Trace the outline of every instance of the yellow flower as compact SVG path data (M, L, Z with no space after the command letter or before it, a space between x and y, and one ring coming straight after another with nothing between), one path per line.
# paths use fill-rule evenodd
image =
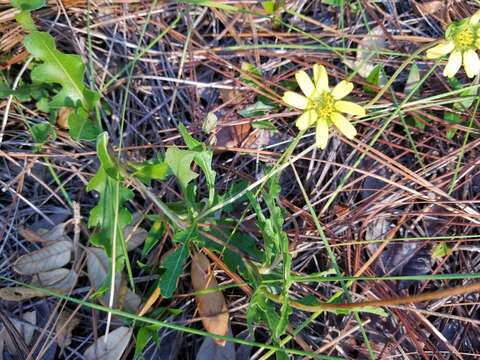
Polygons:
M448 77L453 77L458 71L463 63L467 76L471 78L480 73L480 59L476 51L480 46L480 11L478 11L469 18L450 24L445 34L445 39L439 44L428 50L426 56L430 59L434 59L449 54L448 61L443 73Z
M316 125L316 145L324 150L328 141L328 128L332 124L344 135L351 140L356 136L357 132L355 128L346 117L340 113L345 113L358 116L365 116L365 108L352 102L340 100L353 91L353 84L344 80L339 83L332 89L329 88L328 81L328 76L325 67L317 64L313 66L313 80L309 77L305 71L300 71L295 74L296 79L304 96L291 91L286 91L282 99L286 104L305 111L296 121L296 125L299 130L304 130Z

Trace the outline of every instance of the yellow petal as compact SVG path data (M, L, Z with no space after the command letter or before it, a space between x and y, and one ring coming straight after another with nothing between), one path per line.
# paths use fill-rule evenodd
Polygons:
M463 62L465 70L466 73L469 78L472 78L480 72L480 60L478 54L473 50L468 50L464 52L463 57Z
M335 107L338 111L349 114L359 116L365 116L366 113L364 108L361 106L352 102L346 101L336 101L335 103Z
M461 66L462 62L462 54L459 50L452 52L450 56L449 57L447 64L444 70L443 74L448 77L452 77L457 73Z
M328 141L328 126L327 122L323 119L319 119L317 122L316 129L316 146L324 150L327 145Z
M426 55L427 59L433 59L438 58L447 54L453 51L455 47L455 45L453 41L444 41L436 46L427 50Z
M317 90L321 92L322 91L329 91L327 71L323 65L315 64L313 67L314 79L314 83Z
M333 89L331 93L335 100L338 100L348 95L353 89L353 85L352 83L345 80L342 80L341 82L336 85Z
M291 91L286 91L288 92L285 92L282 98L283 101L289 105L296 108L301 109L303 110L307 108L308 103L308 99L305 97L301 95Z
M311 97L312 94L315 89L315 87L312 81L305 71L298 71L295 75L295 77L300 87L300 88L305 95L307 97Z
M299 130L303 130L307 129L311 126L316 122L318 117L316 111L314 110L309 110L305 112L296 120L296 125Z
M343 135L349 139L353 139L356 136L357 132L354 126L342 115L338 113L333 113L331 116L331 120L337 128Z
M480 10L476 12L470 17L470 19L469 23L473 25L475 25L479 23L480 21Z

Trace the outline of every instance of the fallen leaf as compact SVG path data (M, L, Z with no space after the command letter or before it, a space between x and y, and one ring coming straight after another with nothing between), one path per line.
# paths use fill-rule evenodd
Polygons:
M12 323L15 327L26 345L29 345L32 340L33 335L36 327L36 314L35 310L30 312L23 313L22 320L15 318L9 317ZM5 339L8 351L13 354L17 354L18 350L15 344L12 340L8 334Z
M216 291L195 295L199 313L202 318L202 322L206 330L212 333L225 336L228 331L229 317L228 310L222 291ZM208 258L204 255L200 253L196 253L192 258L191 273L191 277L193 289L197 292L209 289L214 289L218 286L213 273L210 269L210 264ZM225 346L226 341L217 339L214 341L221 346Z
M72 312L68 311L69 310L65 310L60 313L55 327L57 335L56 340L57 344L63 349L71 344L72 334L73 329L80 323L80 319L77 315L72 316Z
M45 292L35 289L22 286L18 286L16 287L8 287L0 289L0 299L6 301L21 301L29 299L36 297L43 297L48 295Z
M415 7L418 12L419 12L421 16L430 15L435 13L442 9L442 8L446 6L446 2L442 0L436 0L432 1L426 2L417 3L419 2L414 2Z
M210 337L206 337L203 341L197 354L195 360L236 360L235 348L232 342L228 342L225 346L221 346L216 343L215 340Z
M374 69L376 65L372 60L372 54L381 49L385 47L385 42L384 33L382 27L376 26L360 41L357 47L356 57L357 58L353 61L346 59L344 61L345 64L351 68L358 71L359 75L366 79L371 73ZM380 77L380 84L382 85L384 81Z
M248 123L244 124L241 124L229 126L222 126L219 130L216 135L216 145L220 147L231 148L239 147L245 140L248 136L251 130L251 125Z
M110 261L103 249L91 247L87 249L87 265L88 277L92 287L96 290L101 288L109 273L110 266ZM134 293L128 288L125 297L122 301L123 303L123 309L132 313L137 313L141 300L139 296ZM115 280L116 288L114 293L119 294L121 283L121 274L117 272ZM109 294L107 292L100 300L103 305L108 305ZM118 300L115 305L117 308Z
M40 249L22 256L16 260L13 266L16 272L23 275L32 275L37 273L44 272L59 268L69 263L70 263L73 246L71 242L63 240L53 243Z
M36 274L33 277L31 284L35 286L42 287L49 287L63 280L69 274L70 270L65 268L61 268L53 270Z
M74 289L78 279L78 273L73 270L70 270L65 278L49 286L49 289L58 291L64 293L70 292Z
M144 242L148 235L148 231L143 228L136 226L138 227L136 227L132 225L127 225L123 230L124 237L127 242L127 251L131 251L135 249L140 246Z
M132 335L132 329L123 326L118 328L106 335L99 337L84 353L85 360L119 360L127 347Z

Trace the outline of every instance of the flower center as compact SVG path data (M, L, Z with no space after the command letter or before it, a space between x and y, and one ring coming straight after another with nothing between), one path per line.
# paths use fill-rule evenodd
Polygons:
M464 50L473 47L475 43L475 35L471 28L469 27L465 27L467 28L460 29L455 33L454 39L455 45L459 48Z
M323 91L320 95L318 95L312 99L313 105L316 111L319 118L328 119L335 111L335 100L331 94L327 91Z

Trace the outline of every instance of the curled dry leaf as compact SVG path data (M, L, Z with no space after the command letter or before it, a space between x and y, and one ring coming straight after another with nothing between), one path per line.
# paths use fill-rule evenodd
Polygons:
M100 289L108 275L110 267L110 261L107 255L102 249L89 247L87 250L87 266L88 276L92 287L96 290ZM117 296L116 305L117 308L120 304L124 310L133 313L137 313L141 300L139 296L134 293L129 289L128 289L120 301ZM117 272L115 282L115 293L119 294L124 291L120 289L121 285L126 286L126 282L121 280L121 274ZM104 305L108 305L108 298L109 294L107 292L100 300Z
M202 318L202 322L206 330L214 334L226 336L228 330L229 318L228 309L222 291L215 291L196 295L197 306L199 313ZM192 257L191 274L192 286L197 293L209 289L214 289L218 286L213 273L210 269L210 263L207 257L201 253L197 253ZM218 345L225 346L226 340L214 340Z
M123 326L118 328L106 335L99 338L83 353L86 360L119 360L127 347L132 335L132 329Z
M62 240L53 243L40 249L20 257L14 264L14 270L18 273L24 275L31 275L52 270L57 269L69 263L71 259L71 255L73 247L72 243L69 241Z
M72 108L64 107L63 107L59 109L56 122L58 126L62 129L67 130L69 129L68 118L71 113L73 110Z
M72 315L73 313L65 309L59 316L56 325L56 334L57 332L56 341L57 343L62 349L69 346L71 344L72 334L73 329L80 323L80 319L76 315Z

